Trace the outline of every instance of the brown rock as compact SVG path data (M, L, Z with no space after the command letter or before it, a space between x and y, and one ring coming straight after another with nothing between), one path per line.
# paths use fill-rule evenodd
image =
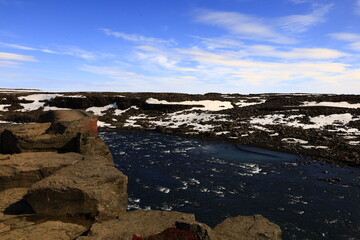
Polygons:
M167 228L171 227L175 227L175 222L194 222L195 218L193 214L188 214L172 211L170 212L149 210L151 211L143 210L139 210L135 211L129 212L121 216L117 219L112 220L93 224L87 237L80 237L79 240L126 240L131 239L134 234L138 236L147 236L154 235L160 233Z
M75 153L70 153L60 154L53 152L30 152L26 153L15 154L11 155L9 159L0 161L0 191L8 188L29 187L34 183L48 176L57 170L61 168L75 163L82 160L83 156L79 154Z
M88 133L83 133L79 134L78 138L79 146L77 153L78 152L85 155L95 155L104 157L109 160L110 163L113 163L113 160L112 155L108 147L102 140L98 135L91 132L86 132Z
M241 216L233 217L225 219L222 223L218 224L213 230L213 234L214 234L217 240L281 240L281 236L282 232L279 226L271 222L267 219L260 215L254 215L252 216Z
M15 229L1 233L0 234L0 239L5 240L40 240L38 239L45 240L52 240L56 239L63 240L71 240L77 237L86 231L86 227L77 224L60 222L61 221L48 221L39 224L27 226L22 228Z
M35 223L27 218L32 210L28 208L29 206L23 199L26 194L28 190L27 188L15 188L11 189L8 189L0 192L0 233L8 231L12 229L26 227L34 224Z
M34 184L30 189L26 199L37 214L51 216L64 216L68 215L75 216L80 215L90 217L104 218L113 217L125 213L127 206L127 177L114 167L107 159L97 156L87 156L83 161L75 163L74 165L63 168L52 175Z
M13 125L8 127L2 132L1 137L1 152L6 154L10 154L23 152L36 151L49 151L76 152L77 147L76 143L76 139L78 132L69 132L62 134L48 134L47 132L51 125L51 123L39 123L37 124L29 124Z

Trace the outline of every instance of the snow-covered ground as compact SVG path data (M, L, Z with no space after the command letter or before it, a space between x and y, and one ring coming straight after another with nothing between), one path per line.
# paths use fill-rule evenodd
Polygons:
M196 105L201 105L205 107L195 107L190 110L216 111L220 111L233 108L233 106L231 102L227 101L209 100L191 101L173 102L169 102L165 100L160 100L152 98L146 99L146 103L151 104L175 105L191 105L189 106Z
M353 104L346 102L317 102L314 101L310 102L302 102L304 103L300 106L313 107L311 106L321 107L319 106L330 107L347 108L352 108L357 109L355 108L360 108L360 103Z
M58 96L63 96L63 94L33 94L31 95L19 97L19 100L23 100L34 101L31 103L20 103L21 106L23 106L23 109L17 110L23 112L29 111L33 111L38 109L42 107L44 107L44 111L55 110L61 109L59 108L46 106L45 108L44 104L45 106L45 102L42 101L49 100L50 100Z

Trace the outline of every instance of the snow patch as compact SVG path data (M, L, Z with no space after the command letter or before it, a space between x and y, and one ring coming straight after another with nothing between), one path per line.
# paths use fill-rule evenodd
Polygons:
M201 105L205 107L195 107L190 110L218 111L234 108L230 101L209 100L191 101L173 102L169 102L165 100L160 100L152 98L146 99L146 103L151 104L175 105Z
M21 106L23 106L23 109L17 110L18 111L24 112L27 111L33 111L43 107L45 111L50 110L56 109L60 109L61 108L51 107L44 107L44 106L45 103L43 101L52 99L59 96L63 96L63 94L33 94L31 95L18 97L19 100L23 100L34 101L31 103L20 103Z
M308 107L317 106L332 107L345 108L360 108L360 103L352 104L353 103L343 102L318 102L312 101L314 102L302 102L304 103L300 106L304 106Z

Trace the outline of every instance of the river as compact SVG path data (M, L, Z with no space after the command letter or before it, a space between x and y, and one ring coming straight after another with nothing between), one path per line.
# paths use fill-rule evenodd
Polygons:
M335 167L323 162L318 162L294 155L245 146L238 147L228 144L148 132L124 131L120 132L101 132L100 136L108 145L113 155L116 166L129 177L129 210L139 209L170 210L192 213L196 215L197 220L213 227L229 216L261 214L281 227L283 231L283 239L288 240L320 239L339 240L360 239L360 169Z

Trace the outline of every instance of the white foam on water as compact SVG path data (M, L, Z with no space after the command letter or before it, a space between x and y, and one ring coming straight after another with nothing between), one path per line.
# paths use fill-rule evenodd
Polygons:
M161 192L165 193L169 193L171 191L170 188L160 186L159 185L156 189Z

